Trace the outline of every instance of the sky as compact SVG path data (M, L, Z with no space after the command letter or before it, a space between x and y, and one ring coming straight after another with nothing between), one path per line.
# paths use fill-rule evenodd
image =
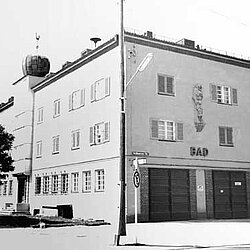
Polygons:
M22 60L26 55L35 53L36 42L35 33L40 34L39 49L39 54L49 57L51 65L51 72L55 72L60 69L63 63L67 61L72 61L78 58L81 52L87 48L95 48L90 38L99 36L102 40L100 44L110 39L119 32L120 0L10 0L1 2L0 15L0 25L1 29L0 38L0 102L7 101L13 88L11 84L22 77ZM249 13L250 5L250 0L152 0L124 0L124 28L135 31L151 31L155 34L169 40L173 39L177 41L183 38L194 40L198 44L221 51L226 51L250 59L250 17Z

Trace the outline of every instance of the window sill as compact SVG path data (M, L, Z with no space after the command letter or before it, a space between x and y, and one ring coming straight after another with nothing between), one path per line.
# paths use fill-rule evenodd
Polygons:
M176 140L172 140L162 139L158 139L158 141L169 142L178 142Z
M61 192L62 195L68 195L68 192Z
M96 193L100 193L104 192L104 190L95 190Z
M71 149L72 151L80 149L80 147L71 147Z
M53 115L53 118L61 117L59 116L62 114L56 114L58 115Z
M105 141L102 141L104 142L90 144L90 146L93 146L102 145L111 141L109 140Z
M36 156L36 159L42 158L42 156Z
M69 112L71 112L79 109L85 106L85 104L82 105L78 107L69 109Z
M234 147L234 145L232 144L219 144L219 146L228 147Z
M175 93L168 93L159 92L156 94L160 95L167 96L175 97Z
M83 190L82 193L91 193L91 190L85 190L87 191Z
M56 155L59 154L59 150L58 152L52 152L52 155Z

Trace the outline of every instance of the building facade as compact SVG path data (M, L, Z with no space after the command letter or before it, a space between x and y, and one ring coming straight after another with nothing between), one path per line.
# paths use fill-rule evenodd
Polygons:
M202 49L192 41L184 39L181 44L156 39L150 31L143 35L125 32L125 54L126 82L130 82L126 89L126 211L127 222L134 222L135 212L135 189L133 181L134 166L133 160L142 158L145 162L139 166L140 182L137 201L139 222L151 222L175 220L222 218L248 218L250 214L250 165L248 124L250 115L249 106L249 97L250 61L219 54ZM120 182L119 177L120 139L120 54L118 36L93 50L86 50L76 61L66 64L61 70L42 79L28 90L34 97L32 129L29 133L32 143L30 166L29 204L31 213L39 213L44 209L56 209L61 216L101 219L114 223L118 221ZM149 53L153 55L152 59L142 71L138 71L138 67Z
M134 72L138 64L147 53L153 53L153 60L145 71L137 75L127 91L128 102L127 111L128 116L127 123L127 157L133 159L136 152L141 152L148 161L140 167L141 175L141 185L139 192L138 204L141 221L157 221L208 218L249 218L249 189L249 166L250 161L248 124L249 120L249 93L250 63L246 61L209 52L194 46L194 42L185 40L183 45L169 43L146 36L127 34L126 39L126 51L133 52L127 59L127 76ZM133 222L134 208L134 190L132 180L133 168L128 165L127 169L128 175L128 215Z
M32 152L33 148L32 144L33 130L33 107L34 103L33 92L31 88L43 78L34 76L27 75L13 83L13 96L9 98L7 102L2 102L0 109L0 123L6 128L7 132L12 133L15 137L11 154L14 160L15 170L9 174L8 178L4 180L4 184L0 188L0 207L6 211L10 210L26 212L30 211L30 193L31 182L32 160Z

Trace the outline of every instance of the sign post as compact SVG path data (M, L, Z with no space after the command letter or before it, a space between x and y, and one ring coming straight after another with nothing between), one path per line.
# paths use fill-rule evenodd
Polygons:
M133 176L133 181L135 188L135 201L134 199L135 205L135 224L139 223L138 222L138 206L137 202L138 196L138 190L140 183L140 176L138 170L138 158L136 157L137 158L133 161L135 168L135 170Z

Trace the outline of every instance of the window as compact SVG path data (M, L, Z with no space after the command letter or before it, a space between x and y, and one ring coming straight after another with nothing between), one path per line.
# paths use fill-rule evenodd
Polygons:
M98 191L104 191L104 171L103 169L101 170L96 170L95 173L95 190Z
M110 123L108 122L102 122L97 124L92 127L90 127L90 145L99 144L107 142L110 140Z
M53 139L53 147L52 154L56 154L59 153L59 136L55 136L51 139Z
M49 183L50 185L49 180L49 176L44 176L43 179L43 192L44 194L48 194L49 192Z
M42 157L42 141L38 141L36 144L36 156L37 158Z
M71 95L70 93L69 100L69 109L70 111L73 110L77 109L85 105L85 89L81 89L81 90L74 91Z
M35 194L41 194L41 177L36 177L35 180Z
M54 101L53 113L53 117L57 117L60 116L61 108L61 103L60 99Z
M238 104L237 89L226 86L218 85L213 85L212 83L211 88L211 97L212 101L216 102L221 104L236 105Z
M184 140L183 123L177 123L173 121L153 119L151 121L151 139L165 140L170 141L182 141Z
M58 175L52 175L52 193L57 193L58 191Z
M91 102L100 100L110 95L110 77L106 77L108 78L103 78L97 81L91 85Z
M3 184L3 195L7 195L7 181L4 181Z
M79 149L80 147L80 130L74 130L76 131L72 131L72 149Z
M79 180L78 182L79 178L79 173L72 173L72 177L71 175L72 181L72 192L78 192L78 186Z
M61 193L68 193L68 174L62 174L61 177Z
M91 190L91 171L84 171L83 174L83 192L90 192Z
M44 120L44 112L43 108L44 107L38 109L38 118L37 123L42 123Z
M219 127L219 145L222 146L233 146L233 128L231 127Z
M9 180L9 190L8 195L12 195L13 193L13 180Z
M175 95L174 86L174 78L171 76L164 75L158 74L157 77L158 90L158 94L170 95L174 96Z

